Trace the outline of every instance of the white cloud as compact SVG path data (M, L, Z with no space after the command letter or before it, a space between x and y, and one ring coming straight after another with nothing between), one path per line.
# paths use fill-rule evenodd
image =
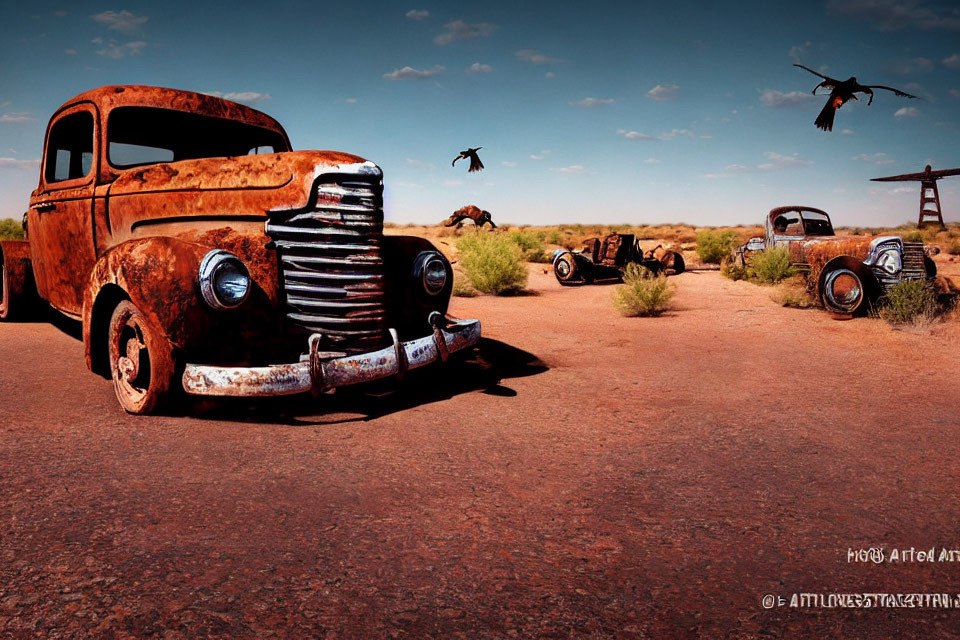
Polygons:
M949 3L938 5L917 0L829 0L827 4L828 13L844 17L866 21L874 29L880 31L896 31L909 27L927 30L939 29L956 31L960 30L960 18L954 9L949 9Z
M873 164L882 165L892 164L894 161L889 155L883 152L879 152L872 154L863 153L853 157L853 159L871 163Z
M566 167L557 167L551 168L551 172L552 171L564 174L580 174L584 172L585 168L581 165L571 165Z
M502 161L501 164L505 167L514 167L518 166L518 163L514 161Z
M448 179L443 182L443 186L450 188L462 186L464 181L457 179Z
M949 93L953 98L960 99L960 90L956 89L952 89L948 91L950 92Z
M233 101L245 103L270 100L272 95L264 93L245 91L247 92L229 92L225 93L218 91L204 91L203 93Z
M400 181L391 182L391 185L401 188L408 189L421 190L425 188L423 184Z
M546 72L544 77L547 79L552 79L556 77L556 74L553 72Z
M548 155L552 152L548 148L539 152L539 154L530 154L530 159L539 161L544 159Z
M960 70L960 54L954 52L954 54L942 60L942 64L946 67L955 70Z
M482 74L491 73L493 70L492 65L475 62L469 67L465 71L466 73L475 74Z
M407 157L409 158L405 158L405 163L409 166L418 168L423 169L434 169L435 167L434 163L425 162L421 160L415 158L411 158Z
M658 84L646 93L646 97L652 100L659 101L666 101L674 99L677 95L679 88L677 84L669 85L662 85Z
M8 157L0 157L0 169L32 169L39 167L40 161L39 159L29 160L25 160Z
M619 129L617 134L631 140L656 140L665 141L672 140L678 137L694 137L694 133L687 129L672 129L671 131L653 135L631 130Z
M793 91L785 93L777 90L770 89L766 89L761 93L760 100L764 106L772 108L786 108L805 107L819 102L823 99L808 93L800 91Z
M404 15L409 19L421 21L427 18L430 14L428 10L423 10L411 9Z
M751 166L739 164L735 164L727 165L722 172L704 174L703 177L709 179L729 178L739 174L765 172L783 169L804 167L815 164L811 161L801 159L797 154L786 155L775 152L765 152L766 162L761 163Z
M383 74L384 78L392 81L425 79L434 77L441 74L445 71L445 67L437 65L430 69L417 70L409 66L405 66L388 73Z
M127 10L123 10L119 12L111 11L105 11L101 13L90 16L94 21L104 25L109 29L124 32L132 32L136 30L148 20L148 16L137 16Z
M141 54L147 43L142 41L136 41L120 44L112 40L110 40L103 49L97 50L97 54L112 59L121 59L128 56L136 56Z
M68 48L63 51L67 55L77 55L77 50L72 48Z
M516 52L516 57L521 60L535 65L554 64L564 62L560 59L551 57L546 55L535 49L523 49Z
M345 103L350 104L354 104L358 102L358 99L353 97L349 97L344 100Z
M662 164L662 161L656 158L651 157L643 161L643 164L655 165L656 164Z
M802 63L802 57L811 46L813 42L807 41L802 45L793 46L789 51L788 55L794 63Z
M853 135L854 131L851 129L843 129L839 131L840 134L845 135Z
M584 108L594 108L604 106L613 103L615 99L609 98L600 98L588 97L573 103L576 106Z
M894 117L909 117L911 118L916 117L920 114L917 109L913 107L903 107L899 109L894 113Z
M485 37L490 36L498 26L490 23L468 23L459 19L444 25L445 31L434 38L434 42L439 45L445 45L457 40Z
M60 18L68 16L68 12L64 10L56 10L52 12L54 16Z
M18 112L16 113L7 113L0 116L0 122L7 123L22 123L29 122L35 119L25 112Z

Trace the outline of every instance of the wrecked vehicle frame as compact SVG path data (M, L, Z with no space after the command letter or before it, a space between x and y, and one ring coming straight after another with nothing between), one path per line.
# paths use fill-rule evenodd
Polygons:
M26 240L0 243L3 283L0 319L14 317L33 301L44 301L64 315L81 321L88 368L111 378L121 405L128 413L151 413L171 392L223 396L255 396L318 392L403 374L479 342L479 321L450 319L446 313L452 288L451 264L430 242L417 237L383 235L382 171L374 164L354 155L331 151L292 151L286 132L276 120L252 108L205 94L133 85L103 87L78 95L55 112L47 127L38 188L33 192L25 219Z
M682 273L685 269L685 263L682 255L678 252L664 248L660 245L645 252L633 234L612 233L602 238L590 238L585 240L582 248L577 250L558 249L554 252L552 264L555 277L560 284L566 286L588 284L600 281L621 281L627 265L633 263L639 264L655 275L664 274L669 275Z

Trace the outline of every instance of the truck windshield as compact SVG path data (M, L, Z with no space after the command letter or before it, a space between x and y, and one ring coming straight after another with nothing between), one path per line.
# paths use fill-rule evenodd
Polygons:
M805 234L809 236L831 236L835 234L829 219L826 215L816 212L805 210L802 213Z
M289 151L284 136L277 131L232 120L167 109L144 107L118 107L111 112L107 126L108 144L108 160L111 165L120 168L191 159L245 155Z

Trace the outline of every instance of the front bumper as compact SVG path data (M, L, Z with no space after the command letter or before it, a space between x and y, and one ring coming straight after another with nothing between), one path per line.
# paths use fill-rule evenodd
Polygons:
M318 336L311 336L309 341L310 351L301 362L261 367L227 367L187 364L182 379L183 388L188 394L208 396L231 396L254 397L291 395L309 392L316 394L339 387L372 381L393 376L402 378L406 371L425 366L438 360L446 361L449 354L477 344L481 336L480 322L476 320L447 321L434 311L429 322L434 328L434 334L406 342L399 342L395 329L390 330L394 342L392 346L368 353L325 359L325 354L318 352Z

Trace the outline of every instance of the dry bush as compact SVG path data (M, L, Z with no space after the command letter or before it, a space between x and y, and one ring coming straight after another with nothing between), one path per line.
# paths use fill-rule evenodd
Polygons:
M623 278L623 284L616 287L613 298L613 304L621 315L630 317L639 316L658 316L668 309L670 301L675 293L672 286L664 275L655 276L647 269L635 263L629 263Z
M719 231L706 229L698 232L696 236L697 248L697 252L702 262L707 263L720 264L725 257L729 256L737 245L739 238L737 233L729 230L725 231Z
M521 292L526 285L528 274L521 250L506 234L478 231L466 232L456 243L460 254L460 264L468 278L470 285L480 292L501 295Z
M24 233L21 224L12 219L7 218L0 220L0 240L22 240L24 237Z
M806 309L816 306L816 300L810 292L806 279L802 276L793 276L783 281L775 287L774 291L771 297L777 303L785 307Z

